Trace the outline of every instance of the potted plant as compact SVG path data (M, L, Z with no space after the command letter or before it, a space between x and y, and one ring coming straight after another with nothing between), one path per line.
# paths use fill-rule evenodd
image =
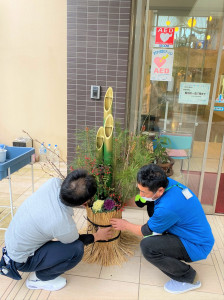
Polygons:
M89 233L95 232L99 226L110 226L110 219L114 217L118 218L122 218L122 212L126 204L126 200L136 195L136 181L137 173L141 166L152 161L152 154L148 149L148 140L146 136L132 134L126 130L123 130L119 124L116 124L116 130L112 136L111 143L112 143L111 154L108 162L108 151L106 151L106 158L101 152L102 141L99 137L103 133L99 129L97 135L94 129L86 128L84 132L82 131L76 134L78 142L78 146L76 150L76 155L70 169L83 168L95 177L98 186L96 195L88 203L86 207L88 224L87 231ZM91 263L98 263L102 265L113 265L120 264L126 260L126 255L133 255L133 250L139 241L137 237L127 232L114 231L114 235L110 241L106 243L97 243L93 246L89 245L85 249L84 261ZM107 149L104 144L103 153Z
M174 161L167 153L167 147L169 144L169 138L157 134L154 140L153 139L153 144L152 159L154 163L159 165L165 172L167 176L171 176L173 175L173 171L172 166L173 168Z
M112 114L113 90L109 87L104 98L104 121L101 127L96 132L95 128L91 129L87 128L83 131L76 133L76 137L78 146L75 155L74 160L70 169L84 168L95 177L98 186L96 195L86 204L87 218L88 223L87 230L88 233L94 233L98 226L110 226L110 219L114 217L117 218L122 218L122 212L127 200L136 195L136 179L138 170L144 165L152 162L152 155L148 148L148 140L147 136L140 135L135 135L121 128L119 124L115 123ZM85 248L84 261L91 263L98 263L102 265L111 265L120 264L126 260L126 254L129 255L133 254L133 248L139 242L139 238L128 232L120 232L115 230L112 239L107 242L94 243L94 246L90 245Z

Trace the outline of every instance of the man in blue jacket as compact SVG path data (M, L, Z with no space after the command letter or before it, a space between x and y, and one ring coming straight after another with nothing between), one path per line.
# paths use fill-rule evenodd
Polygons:
M149 203L154 203L154 212L151 217L145 225L138 225L132 224L125 220L111 219L112 226L117 230L128 230L136 234L144 237L140 244L143 255L150 262L172 279L165 284L164 289L168 292L177 294L186 292L200 287L201 285L196 272L190 265L185 263L205 259L211 251L214 244L214 238L212 232L201 205L195 194L183 185L172 179L167 177L162 169L158 165L151 164L143 167L139 170L137 177L138 188L141 194L136 197L136 202Z

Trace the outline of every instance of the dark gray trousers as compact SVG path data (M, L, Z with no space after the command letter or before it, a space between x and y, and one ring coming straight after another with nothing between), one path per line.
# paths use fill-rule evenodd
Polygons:
M169 234L165 234L163 235L157 235L143 238L140 245L143 255L145 259L158 268L164 273L171 278L177 281L184 282L193 283L194 279L196 275L196 271L189 265L183 262L192 262L184 246L181 241L177 236Z
M81 260L83 256L84 252L84 244L80 240L76 240L76 241L68 244L64 244L58 241L52 241L48 242L38 249L34 254L34 255L29 257L26 263L21 263L15 262L15 266L17 270L24 272L31 272L35 271L37 276L39 280L45 281L54 279L69 270L76 266Z

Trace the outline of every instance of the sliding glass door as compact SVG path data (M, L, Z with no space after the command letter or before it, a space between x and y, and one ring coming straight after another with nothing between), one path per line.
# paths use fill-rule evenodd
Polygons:
M157 132L166 131L170 133L191 134L193 141L190 162L188 186L198 195L204 208L207 213L219 212L224 213L224 189L219 187L224 185L223 153L222 148L224 129L224 82L223 23L223 1L216 1L216 6L208 1L191 1L187 4L182 1L172 1L169 6L169 1L154 1L147 0L145 8L145 15L142 45L142 68L139 77L139 101L135 107L138 111L135 121L137 130L152 136ZM175 161L173 178L186 184L187 172L187 159L181 168L180 162ZM175 37L170 46L166 41L172 31ZM157 45L158 32L163 33L159 36L164 40L161 45ZM168 57L173 55L172 60L168 64Z

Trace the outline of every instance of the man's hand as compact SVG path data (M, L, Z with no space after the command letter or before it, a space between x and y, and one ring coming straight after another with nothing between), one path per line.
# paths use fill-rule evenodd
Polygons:
M119 230L128 230L127 227L129 222L126 220L122 219L112 218L110 221L110 222L114 229Z
M95 242L101 240L106 240L106 241L110 239L111 237L112 239L113 229L110 227L105 228L99 227L96 233L92 234L94 235L94 240Z
M112 218L110 221L110 222L114 229L124 231L124 230L129 231L137 235L142 236L142 234L141 229L142 225L136 225L131 223L126 220L122 219Z

